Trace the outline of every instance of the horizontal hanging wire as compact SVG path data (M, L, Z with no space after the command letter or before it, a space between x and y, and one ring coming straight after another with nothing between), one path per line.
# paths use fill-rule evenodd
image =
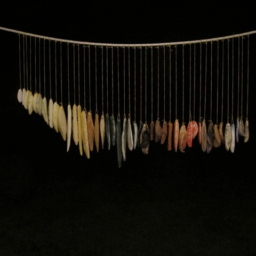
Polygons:
M256 30L238 34L221 37L212 38L208 39L194 40L179 42L156 43L150 44L121 44L105 43L87 42L71 40L62 39L51 37L44 36L35 34L7 28L4 27L0 27L0 30L18 34L35 37L38 38L45 39L57 42L62 42L67 43L78 44L87 45L100 46L121 47L143 47L160 46L181 45L190 44L203 43L222 40L224 39L228 39L254 34L256 34Z

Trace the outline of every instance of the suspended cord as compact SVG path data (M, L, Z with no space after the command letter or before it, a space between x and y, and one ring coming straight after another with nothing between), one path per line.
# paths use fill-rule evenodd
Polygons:
M104 73L103 75L104 70L103 57L104 51L102 50L104 50L102 46L101 50L102 48L101 57L101 61L102 71L101 73L102 77L101 75L102 83L102 113L104 113L104 90L103 81Z
M113 46L111 50L112 57L111 61L112 59L112 115L114 115L114 67L113 63L114 61L113 50Z
M38 60L39 62L39 92L41 95L41 43L40 45L41 41L39 38L38 54L39 56Z
M30 75L30 90L32 93L32 62L31 64L32 60L31 61L32 52L31 47L32 49L31 44L32 46L32 40L30 36L30 62L29 60L30 64L30 73L29 71Z
M222 40L222 86L221 101L221 122L223 122L224 104L224 49L225 45L224 44L224 40Z
M241 113L241 119L243 116L243 83L244 77L243 79L244 75L244 63L243 65L244 57L243 51L244 49L243 42L244 38L242 36L241 54L241 111L240 109Z
M238 69L237 73L238 73L237 90L237 117L239 117L239 102L240 86L240 38L238 38Z
M68 103L70 106L70 80L69 65L69 42L67 45L67 70L68 84Z
M107 113L109 113L109 95L108 97L109 89L109 85L108 83L109 81L108 74L109 76L108 72L109 74L108 65L108 48L106 48L106 93L107 101L106 103Z
M77 49L78 47L77 53L78 57L77 59L78 65L78 104L81 105L80 98L80 47L78 44Z
M207 86L207 47L208 49L207 45L208 46L206 42L205 57L205 82L204 95L205 93L204 98L204 119L206 119L206 100L207 90L206 92Z
M147 125L147 48L145 48L145 122Z
M86 71L85 64L86 66L85 55L85 45L83 48L83 81L84 89L83 87L84 93L84 109L86 109Z
M175 46L175 119L177 119L177 46Z
M199 80L200 78L199 83L199 118L201 122L201 114L202 102L201 104L202 100L202 43L200 43L200 76Z
M143 91L142 88L142 72L143 74L142 67L142 48L140 48L140 120L142 123L142 100L143 102L142 91Z
M246 112L246 118L248 119L249 103L249 37L248 35L248 40L247 44L248 42L247 49L247 97Z
M35 65L35 92L37 93L38 92L37 89L37 57L36 59L37 54L36 53L37 53L36 48L36 37L35 39L35 59L34 57ZM51 89L51 85L50 83L50 87Z
M191 100L192 96L192 81L191 66L191 43L189 46L189 121L191 121L191 112L192 98Z
M25 36L23 36L23 78L24 88L27 88L25 87L26 83L26 79L25 76L26 78L25 73Z
M159 61L160 63L159 58L159 47L156 49L158 50L157 55L158 62L157 63L158 67L157 65L157 117L159 120L159 86L160 88L159 81L159 67L160 65Z
M166 73L165 66L165 45L163 48L163 56L164 54L163 59L163 81L164 79L163 83L163 87L164 91L163 96L164 97L163 104L164 109L163 110L163 116L165 121L165 94L166 96L165 87L165 71Z
M98 113L98 109L97 98L97 89L98 91L97 86L97 46L95 46L95 112Z
M136 122L136 48L134 48L134 119Z
M61 91L61 102L63 105L63 88L62 77L63 79L62 74L62 43L60 43L60 77Z
M44 97L46 97L46 78L45 63L45 39L44 42L44 68L43 66L44 72Z
M184 45L182 45L182 124L184 121L184 109L185 105L184 100Z
M126 115L125 104L125 48L123 48L123 88L124 92L123 90L124 100L124 115Z
M57 42L55 42L55 100L57 103L57 50L56 45L57 47Z
M195 122L195 109L196 93L196 44L194 44L194 85L193 92L194 90L193 95L193 119Z
M153 47L151 47L151 121L153 121Z
M226 122L229 122L229 75L230 77L229 72L229 39L227 42L228 46L227 55L227 119L228 121Z
M128 97L129 103L129 116L131 113L131 105L130 103L131 99L130 95L131 97L130 92L131 94L130 87L130 64L131 66L130 61L130 46L128 49L128 85L129 99Z
M217 91L216 95L217 93L216 97L217 101L216 108L216 124L218 124L218 116L219 108L218 110L219 98L219 40L217 43L217 68L216 66L217 74Z
M171 123L171 53L172 49L171 51L171 45L169 48L169 120Z
M88 47L88 68L89 84L89 111L91 111L91 62L90 57L91 59L90 48L90 44ZM112 101L113 103L113 100Z
M74 104L76 104L76 98L75 94L76 90L75 87L76 89L76 83L75 68L75 44L73 44L73 83L74 97Z
M52 99L52 88L51 84L52 80L51 69L51 41L49 41L49 76L50 90L50 99Z
M118 93L118 117L120 117L120 86L119 71L119 46L117 49L117 77Z
M212 78L213 68L212 63L213 53L213 49L212 45L213 47L213 42L211 42L211 65L210 63L211 67L211 76L210 80L211 78L210 83L210 119L212 122Z
M22 81L21 83L22 79L22 75L21 72L22 74L21 69L21 45L20 34L18 35L19 37L19 76L20 80L19 78L20 82L20 90L22 87Z
M232 38L232 106L231 110L232 108L231 117L231 121L233 124L234 120L233 121L234 114L233 116L234 112L233 114L234 108L234 38Z

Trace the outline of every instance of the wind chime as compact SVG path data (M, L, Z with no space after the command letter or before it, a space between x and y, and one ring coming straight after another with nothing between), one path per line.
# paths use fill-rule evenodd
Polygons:
M127 160L128 152L140 147L144 154L148 154L150 150L150 144L154 142L166 145L167 151L184 152L199 144L203 152L209 153L224 144L227 151L235 152L235 145L241 141L240 137L244 138L244 143L249 141L249 68L250 61L249 36L256 33L255 31L243 34L205 40L173 43L137 45L103 44L71 41L39 36L0 27L0 29L18 34L19 64L19 87L17 97L29 114L35 113L42 116L46 124L55 130L67 144L67 153L73 144L78 146L80 156L84 155L89 159L93 153L105 149L116 148L118 166L122 167L122 162ZM54 63L54 79L52 75L52 67ZM150 121L148 124L148 111L150 111ZM226 104L226 116L224 116L224 108ZM137 116L139 112L139 121L137 124ZM71 79L73 70L73 85ZM198 135L198 142L194 140ZM70 100L73 93L73 102ZM101 114L98 113L101 106ZM54 89L54 100L52 93ZM244 106L246 110L244 116ZM244 75L246 71L246 80Z

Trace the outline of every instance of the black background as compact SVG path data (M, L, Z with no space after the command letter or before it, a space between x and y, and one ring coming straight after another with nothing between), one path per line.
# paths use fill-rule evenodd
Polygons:
M233 155L223 148L213 150L209 155L202 153L198 143L184 154L171 152L167 152L166 147L152 143L148 157L144 155L138 150L128 153L127 161L123 165L121 169L117 168L115 148L92 154L91 160L79 156L78 149L72 144L70 152L66 154L66 145L58 134L46 126L41 117L34 114L30 117L26 110L17 102L18 78L18 61L17 36L0 30L0 110L1 118L0 203L0 255L210 255L255 255L256 224L254 148L255 138L253 132L255 125L254 111L255 57L255 36L251 36L250 105L249 113L250 123L250 141L246 144L239 142ZM158 1L153 4L138 2L120 2L116 4L93 2L59 4L42 1L32 2L0 1L0 26L6 27L48 36L85 41L123 43L150 43L210 38L245 32L255 29L255 9L252 4L238 1L230 4L221 1L171 2Z

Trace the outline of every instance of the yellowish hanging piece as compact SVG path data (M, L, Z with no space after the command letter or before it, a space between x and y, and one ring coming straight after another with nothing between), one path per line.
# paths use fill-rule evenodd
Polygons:
M82 129L81 114L81 107L79 104L77 108L78 110L77 114L78 118L78 138L79 146L79 150L81 157L83 154L82 139Z
M90 154L88 138L87 124L87 120L85 111L84 109L81 113L82 132L82 139L84 152L86 156L89 160L90 157Z
M99 136L99 116L97 112L95 115L94 133L94 137L95 141L96 151L99 152L99 139L100 141Z
M64 141L66 141L67 129L67 122L65 112L63 106L61 105L59 109L58 118L58 124L59 130Z
M174 147L176 153L178 149L179 137L179 121L177 118L174 123Z
M68 115L67 120L67 152L69 151L71 142L72 124L71 126L72 114L70 103L69 105L68 103L67 112L67 117Z
M59 132L58 121L58 116L60 107L56 101L53 105L53 126L56 132Z
M44 120L47 124L49 123L47 109L47 100L45 96L42 101L42 113Z
M72 110L72 126L73 136L73 140L76 146L77 144L78 146L78 123L77 108L76 104L74 104Z
M102 149L104 149L105 137L105 120L104 113L102 113L100 121L100 129L101 141Z
M90 151L93 151L94 143L94 127L93 123L92 114L90 110L88 113L88 138Z

